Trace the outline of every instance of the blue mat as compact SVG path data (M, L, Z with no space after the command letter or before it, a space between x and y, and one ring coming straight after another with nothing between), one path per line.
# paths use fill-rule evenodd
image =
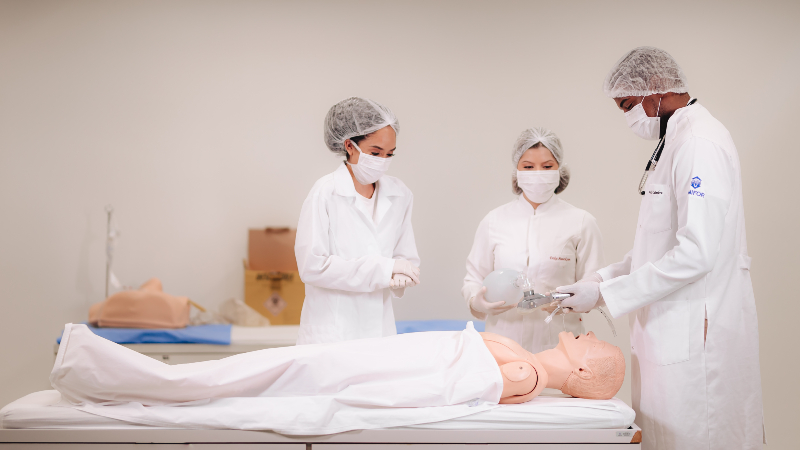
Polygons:
M468 321L464 320L414 320L410 321L396 321L397 334L428 331L460 331L465 329ZM476 331L482 332L485 331L485 322L479 321L473 321Z
M97 335L119 344L174 344L178 343L203 344L230 345L231 341L231 325L220 324L218 325L208 325L190 326L180 329L141 329L119 328L97 328L89 326L89 329ZM56 341L60 344L61 336Z

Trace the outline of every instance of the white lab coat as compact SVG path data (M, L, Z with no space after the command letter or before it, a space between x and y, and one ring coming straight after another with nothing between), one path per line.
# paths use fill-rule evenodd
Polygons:
M466 263L467 271L462 289L463 298L468 302L482 286L484 278L494 270L511 269L525 274L534 284L535 291L541 293L553 290L557 287L572 284L603 266L602 236L593 216L587 212L571 205L555 196L535 209L521 194L517 199L490 212L481 222L477 230L473 246ZM486 317L482 314L472 311L477 318L486 320L486 330L508 337L534 353L553 348L558 344L558 333L566 330L578 335L584 332L580 314L567 314L555 319L549 324L543 321L549 314L541 310L522 315L514 309L498 315Z
M384 175L377 183L374 220L356 200L357 193L347 167L342 163L337 170L317 181L303 204L297 230L295 250L300 278L305 284L305 298L301 316L298 344L320 343L394 335L396 331L391 296L402 297L402 291L389 289L395 259L405 259L419 267L419 260L411 223L413 194L398 178Z
M756 308L750 276L750 258L747 253L739 158L730 134L702 105L696 103L677 110L669 121L662 155L655 171L649 175L641 205L633 248L622 261L598 271L605 281L600 289L610 312L615 317L630 313L633 406L637 414L636 422L643 430L643 450L734 449L761 449L763 436L762 401ZM707 337L704 342L704 320L708 320Z
M441 421L472 414L496 407L502 393L503 379L497 363L470 322L465 331L414 333L337 343L274 348L234 355L223 359L175 365L169 365L97 336L83 324L67 324L50 378L52 386L60 392L65 404L93 414L131 422L163 427L267 430L304 435L336 433L356 429L386 428Z

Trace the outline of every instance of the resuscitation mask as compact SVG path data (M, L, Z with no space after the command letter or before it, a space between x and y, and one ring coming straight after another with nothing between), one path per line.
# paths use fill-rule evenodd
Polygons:
M348 162L357 181L364 185L368 185L377 182L389 168L391 162L391 158L384 158L363 153L356 143L351 141L352 145L360 152L359 159L357 164L352 164Z
M657 116L660 111L660 104L661 100L660 98L656 117L649 117L644 110L643 105L643 100L628 112L625 112L625 117L629 127L635 134L641 138L649 140L657 140L660 136L660 117Z
M553 195L560 182L560 170L527 170L523 171L517 170L517 183L529 201L541 204L550 199Z

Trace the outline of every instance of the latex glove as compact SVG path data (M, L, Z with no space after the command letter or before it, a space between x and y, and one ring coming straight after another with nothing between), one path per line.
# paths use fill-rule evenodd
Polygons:
M420 283L419 277L420 273L420 269L412 264L408 261L404 259L396 259L394 265L392 273L395 274L402 274L410 278L415 284L415 285Z
M570 308L573 312L582 313L588 312L595 307L602 298L598 281L581 281L572 285L559 287L556 290L556 292L563 293L571 293L575 295L566 299L561 302L562 308Z
M585 277L578 281L579 283L592 281L594 282L601 283L604 281L602 277L599 273L595 272L593 273L585 276Z
M541 309L549 314L553 312L558 307L559 303L560 302L552 302L552 303L542 306ZM566 313L570 310L566 310L563 308L555 315L561 315Z
M484 286L477 292L475 296L470 299L470 304L471 308L478 312L489 315L497 315L512 309L516 307L516 304L506 305L503 301L493 303L486 300L485 295L487 288Z
M390 285L390 289L403 289L403 288L416 286L416 283L409 277L403 274L398 274L393 275Z

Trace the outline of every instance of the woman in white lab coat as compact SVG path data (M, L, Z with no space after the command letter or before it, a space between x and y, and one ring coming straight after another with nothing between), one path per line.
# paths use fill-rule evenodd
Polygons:
M303 204L297 230L295 250L300 277L305 284L305 298L301 316L298 344L333 342L354 339L395 335L396 331L391 299L402 297L405 289L419 283L419 261L411 221L413 198L411 191L397 178L384 175L394 155L399 122L390 109L370 100L354 97L339 102L330 109L325 120L324 139L329 150L344 157L336 170L317 181Z
M549 313L539 310L524 315L517 312L514 304L491 303L484 298L483 279L494 270L511 269L522 273L528 277L537 293L545 293L565 284L571 284L603 267L602 237L594 216L563 201L556 195L565 189L569 181L569 172L563 162L563 153L560 141L552 131L542 128L531 128L522 133L515 144L512 156L513 165L512 188L518 198L489 212L479 225L472 249L466 261L467 272L462 289L462 293L474 317L486 321L486 330L509 337L533 353L556 347L559 332L567 330L577 335L584 333L580 314L563 315L548 324L544 320Z

